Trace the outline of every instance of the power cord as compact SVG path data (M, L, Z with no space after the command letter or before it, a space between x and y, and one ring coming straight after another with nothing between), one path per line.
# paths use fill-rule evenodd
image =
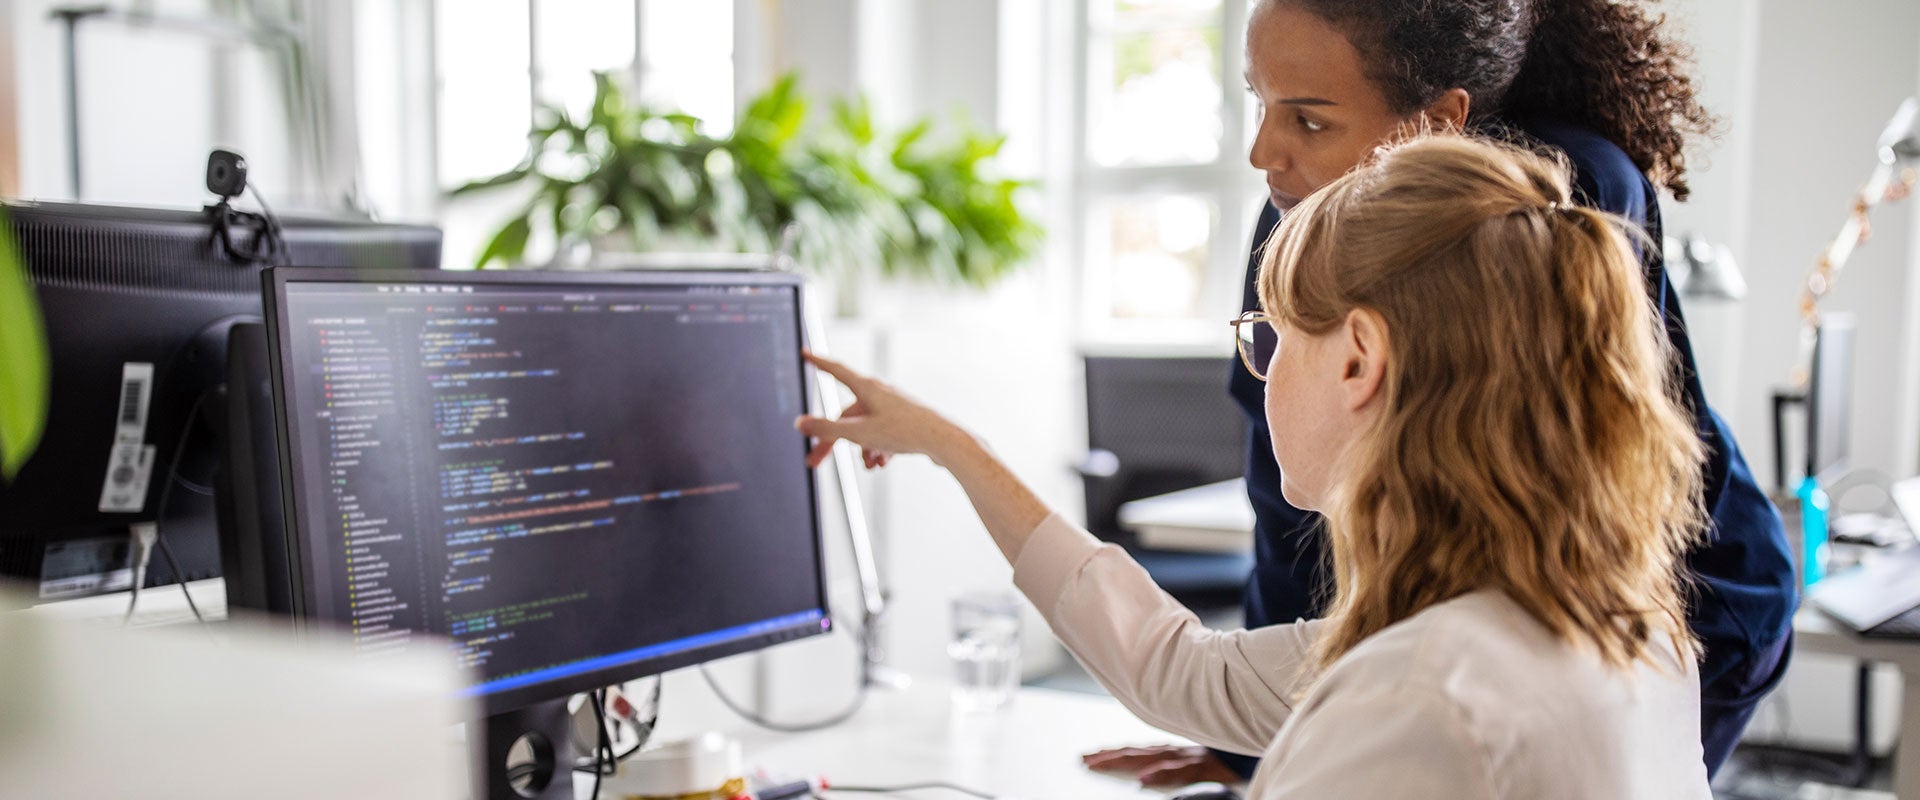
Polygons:
M658 721L661 697L664 680L660 677L656 677L649 699L650 713L645 720L634 722L636 733L636 741L624 750L617 753L611 752L612 742L608 737L608 745L611 763L604 764L600 763L597 752L595 764L591 766L575 766L574 771L578 772L601 771L610 774L619 764L639 751L647 744ZM605 735L607 726L603 710L595 714ZM604 709L605 699L604 690L599 690L603 694L596 709ZM590 695L589 702L595 702Z
M243 190L250 192L262 210L258 213L240 210L231 205L233 197L224 196L215 204L206 208L213 217L213 236L222 253L230 260L243 264L265 264L269 266L287 266L289 250L285 242L281 225L260 191L250 183ZM249 231L253 236L244 247L235 235L236 230Z
M154 526L155 542L159 549L197 622L204 625L207 621L195 602L186 584L186 579L166 540L163 525L182 458L193 428L203 411L207 396L203 392L190 409L172 454L156 506ZM130 624L134 616L139 598L139 591L130 592L128 607L122 625ZM141 574L132 576L136 586L145 585L144 559L140 559Z
M863 705L869 691L869 686L864 673L866 664L864 648L859 646L865 639L855 636L856 648L862 664L860 682L852 702L844 709L819 720L803 723L786 723L773 721L746 709L731 699L718 683L705 663L698 668L703 679L719 701L730 711L756 726L779 733L802 733L824 729L845 721L858 712Z
M261 208L261 214L266 224L266 232L269 237L269 254L273 266L291 266L289 250L284 237L281 225L264 196L253 182L249 182L247 189Z
M606 692L602 689L589 692L589 699L592 703L596 720L597 738L595 750L594 780L592 792L589 796L592 800L598 800L602 780L608 767L614 763L612 747L608 733L604 708Z

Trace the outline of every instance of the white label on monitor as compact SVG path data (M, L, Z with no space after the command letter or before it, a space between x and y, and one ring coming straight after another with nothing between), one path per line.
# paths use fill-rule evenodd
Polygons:
M41 569L40 600L54 600L126 589L132 586L132 571L125 536L49 542L43 553Z
M103 573L42 580L39 596L41 600L55 600L125 590L132 586L132 568L122 568Z
M101 512L137 513L143 510L155 455L155 447L143 444L151 398L154 367L152 363L130 362L124 365L115 418L115 437L108 461L98 508Z
M138 513L143 509L156 453L156 446L134 443L118 443L112 448L99 506L101 512Z
M153 363L129 362L124 364L116 417L116 444L143 444L152 390Z

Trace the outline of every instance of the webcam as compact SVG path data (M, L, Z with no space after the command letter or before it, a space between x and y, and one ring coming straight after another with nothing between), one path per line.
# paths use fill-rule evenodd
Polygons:
M206 173L206 186L209 191L225 200L236 198L246 190L247 166L245 159L238 154L227 150L214 149L209 156Z

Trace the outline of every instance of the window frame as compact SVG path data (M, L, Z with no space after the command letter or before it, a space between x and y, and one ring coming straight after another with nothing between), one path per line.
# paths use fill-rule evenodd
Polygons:
M1244 33L1250 5L1246 0L1221 0L1219 58L1221 126L1220 149L1215 159L1207 163L1105 166L1095 161L1090 140L1094 33L1091 4L1103 0L1073 0L1071 25L1071 122L1065 152L1070 154L1069 208L1072 214L1063 233L1071 238L1076 328L1083 345L1104 349L1230 351L1232 343L1224 331L1226 321L1239 313L1251 230L1266 199L1258 175L1246 162L1257 112L1244 91ZM1095 247L1089 236L1104 227L1095 218L1116 201L1152 198L1172 194L1193 196L1211 203L1214 210L1208 255L1199 290L1199 318L1131 320L1112 317L1110 264L1094 265L1088 259L1103 248Z

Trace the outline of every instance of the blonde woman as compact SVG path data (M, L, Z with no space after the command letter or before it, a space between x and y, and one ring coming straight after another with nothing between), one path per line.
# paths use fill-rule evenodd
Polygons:
M888 386L823 358L813 362L852 388L858 400L836 420L802 417L797 424L819 442L809 459L816 465L839 438L862 445L872 466L898 453L923 453L955 475L1013 568L1016 583L1090 672L1142 719L1210 746L1262 756L1251 797L1708 798L1700 745L1696 644L1685 623L1679 559L1700 533L1700 443L1670 384L1667 354L1634 254L1616 218L1572 204L1566 171L1551 161L1507 147L1444 134L1397 145L1307 198L1282 222L1260 268L1260 305L1280 344L1268 363L1247 363L1266 383L1266 411L1288 501L1325 514L1335 592L1326 619L1231 633L1209 632L1123 553L1055 515L970 433Z

